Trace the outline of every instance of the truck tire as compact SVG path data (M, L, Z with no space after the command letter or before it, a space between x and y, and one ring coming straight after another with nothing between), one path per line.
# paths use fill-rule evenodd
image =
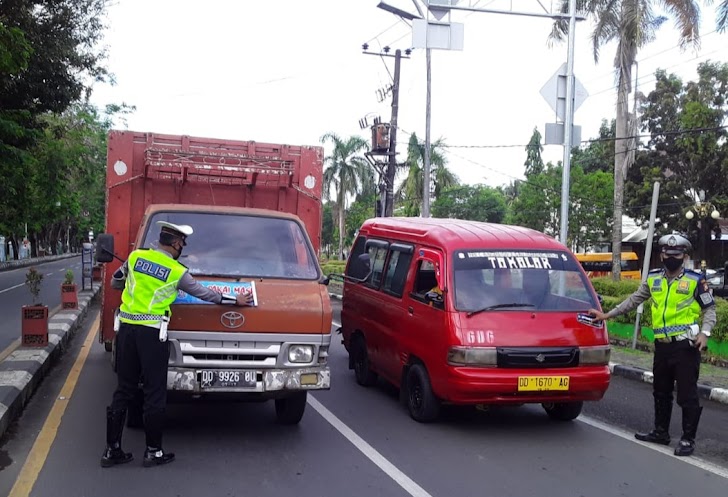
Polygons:
M283 398L275 399L275 407L277 422L281 424L290 425L298 424L302 418L304 413L307 401L307 392L297 392Z
M431 422L438 418L440 409L440 403L432 390L428 374L425 367L421 364L414 364L409 367L406 382L407 396L406 400L408 409L411 417L415 420L422 423Z
M360 385L367 387L375 385L378 377L377 374L371 371L368 356L365 339L361 336L357 335L354 341L351 353L353 358L353 364L356 382Z
M543 403L542 406L551 419L559 421L571 421L577 418L581 413L583 406L583 402L570 402L566 403Z

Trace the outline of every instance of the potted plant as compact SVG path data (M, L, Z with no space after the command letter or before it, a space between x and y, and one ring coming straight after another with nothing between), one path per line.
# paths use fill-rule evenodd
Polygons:
M77 286L74 282L74 272L70 269L66 271L64 280L61 286L62 308L65 309L77 309L78 305Z
M22 307L22 319L21 323L22 345L30 347L45 347L48 343L48 307L38 301L43 276L44 275L31 266L26 274L26 279L25 283L29 290L32 296L32 305L27 305Z

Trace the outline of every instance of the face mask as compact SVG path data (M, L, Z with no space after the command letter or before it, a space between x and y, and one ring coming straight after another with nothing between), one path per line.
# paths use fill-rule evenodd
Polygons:
M664 267L669 271L675 271L681 267L684 261L680 258L668 257L663 260Z

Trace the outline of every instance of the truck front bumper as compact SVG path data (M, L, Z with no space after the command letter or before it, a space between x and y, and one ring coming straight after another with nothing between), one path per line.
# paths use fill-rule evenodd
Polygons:
M255 387L238 388L234 387L224 387L202 388L201 379L202 370L196 369L169 367L167 375L167 390L194 393L222 393L226 392L235 393L251 393L264 394L268 392L274 393L290 391L326 390L330 388L330 370L328 366L296 369L269 369L256 371L257 379ZM233 369L226 369L226 371L236 371Z

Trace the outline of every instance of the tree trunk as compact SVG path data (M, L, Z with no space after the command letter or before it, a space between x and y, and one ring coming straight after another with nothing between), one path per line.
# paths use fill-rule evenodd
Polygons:
M620 73L616 114L614 178L614 208L612 250L612 279L618 282L621 278L621 255L622 223L624 192L624 184L627 170L629 166L628 161L628 146L630 142L627 138L629 136L628 119L629 115L628 102L629 83L631 76L631 70Z
M342 191L339 200L339 241L338 254L339 260L345 260L344 255L343 249L344 245L344 238L345 216L345 196Z

